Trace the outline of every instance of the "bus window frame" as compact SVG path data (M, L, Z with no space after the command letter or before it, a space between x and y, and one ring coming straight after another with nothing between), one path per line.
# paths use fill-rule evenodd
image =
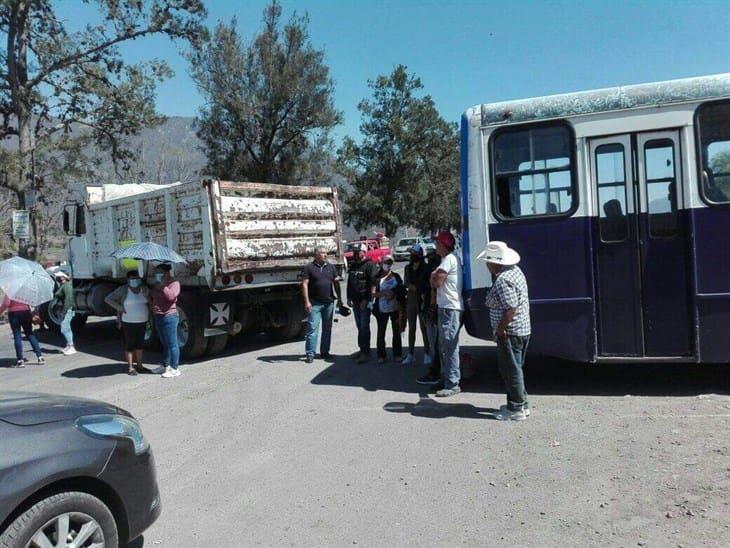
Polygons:
M694 113L693 120L693 128L695 139L695 148L697 172L697 187L700 198L708 207L719 209L730 209L730 199L724 202L716 202L711 200L706 196L703 182L704 174L704 164L701 137L701 127L699 117L703 108L710 106L725 104L730 105L730 99L722 99L720 100L714 100L706 101L697 106Z
M501 223L513 223L528 222L538 220L557 220L572 217L578 209L580 204L580 198L578 194L577 146L574 127L567 119L556 119L545 121L516 124L498 127L489 135L487 148L490 173L490 196L491 214ZM564 212L546 214L526 215L515 217L506 217L501 214L497 200L496 177L496 158L494 148L496 138L502 134L506 133L524 131L537 128L546 128L560 126L567 128L570 139L570 172L571 182L570 186L571 194L571 208Z

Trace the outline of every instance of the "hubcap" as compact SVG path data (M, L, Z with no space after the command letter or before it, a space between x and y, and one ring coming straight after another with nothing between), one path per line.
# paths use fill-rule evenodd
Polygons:
M87 514L76 512L62 514L50 520L34 534L26 548L105 548L105 540L102 528L96 520Z

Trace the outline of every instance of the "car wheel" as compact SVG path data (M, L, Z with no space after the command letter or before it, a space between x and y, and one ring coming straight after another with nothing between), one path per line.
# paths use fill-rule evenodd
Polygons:
M0 536L0 548L16 548L20 547L31 548L52 546L70 548L118 548L118 532L116 522L109 508L96 497L83 492L66 492L51 496L37 503L15 519Z
M204 321L198 296L194 293L190 292L184 292L180 295L177 305L177 309L179 317L178 334L178 339L181 355L181 357L188 359L194 359L203 355L207 346L207 342L204 333Z

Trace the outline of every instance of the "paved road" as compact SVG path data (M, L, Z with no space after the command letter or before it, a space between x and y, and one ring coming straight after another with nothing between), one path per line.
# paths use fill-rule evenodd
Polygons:
M464 385L464 393L447 400L435 399L413 381L421 370L394 365L355 365L345 356L353 350L354 329L351 317L337 322L334 332L335 364L301 361L302 341L271 346L263 336L238 340L225 357L184 366L181 378L166 380L151 375L128 377L118 362L118 335L111 322L91 323L78 342L79 356L51 355L47 367L0 368L0 387L102 398L125 408L138 417L155 451L164 506L162 517L135 546L205 547L278 546L427 546L442 545L505 546L637 546L725 546L730 535L730 440L730 404L727 369L646 365L586 367L532 357L526 373L534 415L524 423L499 423L490 413L504 401L491 350L466 337L464 343L480 364L478 374ZM0 327L1 356L11 356L7 325ZM50 338L43 346L55 350Z

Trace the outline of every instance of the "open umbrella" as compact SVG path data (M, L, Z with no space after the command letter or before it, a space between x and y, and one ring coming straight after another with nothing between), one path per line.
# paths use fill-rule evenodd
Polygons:
M0 286L10 299L27 304L32 307L40 305L53 299L55 284L53 279L43 268L40 264L18 257L14 257L0 262Z
M183 263L187 261L180 255L171 249L165 246L151 242L133 244L127 247L115 251L110 255L117 259L134 259L148 261L153 261L171 263Z

